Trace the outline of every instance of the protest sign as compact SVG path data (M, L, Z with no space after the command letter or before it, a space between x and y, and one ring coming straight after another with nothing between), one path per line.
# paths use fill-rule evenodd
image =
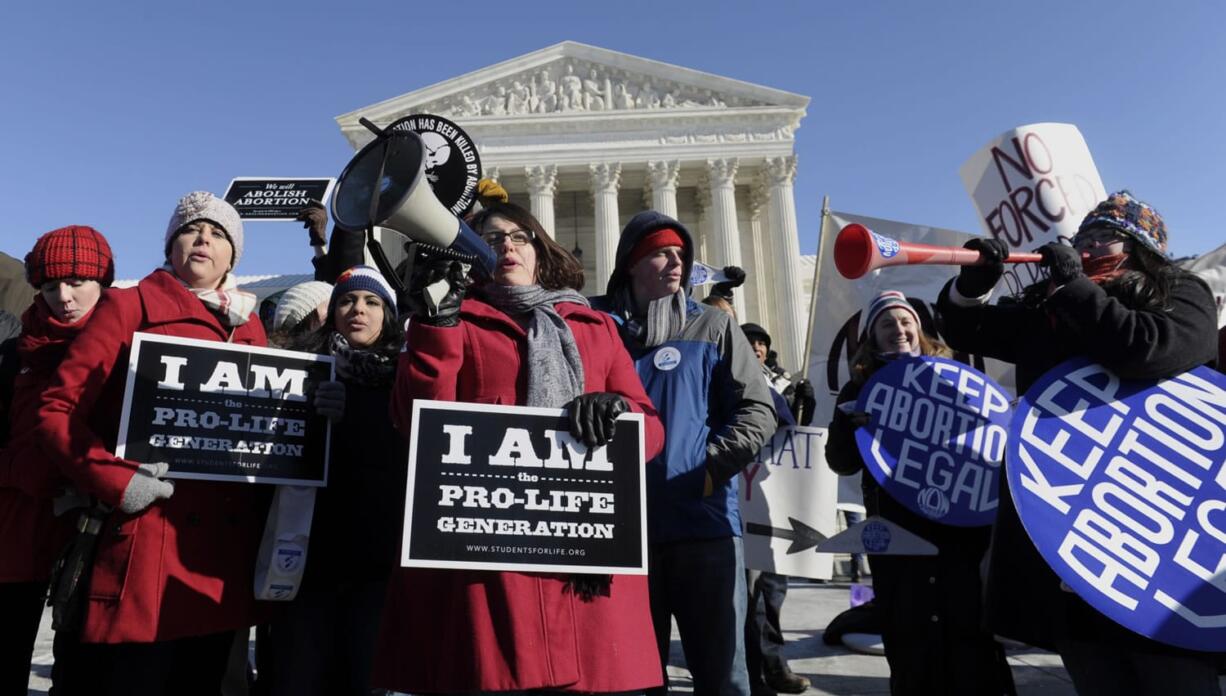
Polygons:
M1085 215L1107 196L1085 140L1073 124L1041 123L1015 128L995 138L965 162L959 170L964 186L973 201L985 232L990 236L1005 242L1011 250L1029 251L1061 237L1071 239ZM1033 264L1015 264L1008 268L1004 281L1013 293L1041 279L1039 266Z
M466 132L453 122L443 117L430 114L414 114L397 120L388 126L386 130L415 132L421 137L424 153L424 172L436 199L454 215L463 216L472 206L476 199L477 187L482 172L479 155L473 140Z
M1226 377L1204 366L1162 381L1123 381L1108 370L1083 358L1058 365L1034 384L1017 406L1010 431L1008 485L1022 523L1039 552L1063 582L1095 609L1134 632L1178 647L1218 653L1226 649L1226 438Z
M786 426L778 430L763 446L752 463L741 472L740 506L744 525L744 551L746 567L788 575L818 579L831 579L833 570L833 557L812 551L815 545L835 532L838 478L825 464L826 429L800 426Z
M401 565L411 567L558 572L641 574L647 573L643 414L625 414L619 419L614 438L605 446L590 449L570 436L564 410L416 400L413 409Z
M136 462L168 462L169 478L326 486L331 424L310 405L318 383L334 379L333 358L326 356L137 332L132 344L116 454Z
M280 178L236 177L228 186L223 199L233 205L243 219L271 221L292 221L312 201L326 204L336 179L328 178Z
M845 530L818 544L817 551L824 553L844 553L855 554L862 553L878 555L937 555L939 551L935 545L891 521L879 516L873 516L852 525Z
M951 359L924 356L896 359L875 372L862 389L855 410L869 415L870 423L856 430L855 437L860 454L870 474L892 498L914 513L943 524L972 527L991 524L996 515L1000 472L1010 418L1009 395L982 372Z

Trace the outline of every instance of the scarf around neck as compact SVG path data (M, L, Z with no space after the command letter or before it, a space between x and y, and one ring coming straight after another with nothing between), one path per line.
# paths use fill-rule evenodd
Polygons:
M523 286L510 286L490 284L483 289L484 298L493 306L511 316L531 314L526 328L528 380L527 406L548 407L555 408L563 406L584 392L584 375L582 361L570 327L554 308L559 302L572 302L589 307L588 301L574 289L547 290L537 285Z
M390 384L395 372L397 355L393 354L389 355L376 350L352 347L344 336L334 331L330 334L327 346L328 353L334 358L337 373L341 378L354 381L366 386L385 386Z
M1121 253L1084 259L1082 263L1084 273L1092 281L1099 285L1103 284L1118 277L1124 273L1123 266L1128 258L1128 254Z
M97 306L93 307L76 322L70 324L58 320L40 294L21 317L22 331L17 341L16 347L22 366L29 367L32 371L45 374L52 372L57 368L71 343L87 324Z
M217 316L223 325L229 328L236 328L246 323L258 302L256 295L239 289L233 273L227 272L221 286L215 289L205 289L193 288L175 274L172 266L168 263L161 268L171 274L180 285L200 300L208 310Z
M687 301L685 290L681 289L672 294L650 301L645 312L639 313L630 287L626 285L618 291L617 303L625 318L624 330L647 348L654 348L679 335L685 328L687 317Z

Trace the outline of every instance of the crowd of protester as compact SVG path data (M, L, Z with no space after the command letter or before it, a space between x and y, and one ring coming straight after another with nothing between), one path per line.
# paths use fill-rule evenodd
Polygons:
M765 328L737 322L731 298L746 274L732 267L700 304L689 284L696 245L684 224L655 210L637 213L622 230L605 296L585 298L583 266L528 212L486 182L481 205L467 221L498 256L491 280L476 283L459 261L422 252L392 278L364 264L363 232L328 228L325 208L312 204L300 217L309 232L316 279L289 289L265 308L234 282L244 240L242 220L231 205L207 192L189 193L174 206L162 240L165 262L131 288L114 289L114 256L102 232L81 225L43 234L21 262L0 256L0 298L16 312L0 315L0 694L25 693L34 643L49 594L55 609L53 694L312 694L541 692L666 693L671 628L675 622L696 694L802 693L810 681L792 671L782 653L786 576L745 568L738 475L779 427L813 423L814 389L779 366ZM409 428L415 399L566 408L572 435L590 448L608 443L623 412L643 415L649 557L648 576L402 568L399 564ZM950 356L951 348L1016 363L1019 393L1050 367L1071 356L1088 356L1126 377L1163 378L1215 360L1218 341L1213 298L1204 283L1168 262L1165 225L1153 209L1121 191L1087 215L1071 247L1051 243L1040 250L1049 277L1017 297L990 304L1008 250L994 239L969 242L989 263L966 267L939 295L943 342L925 331L914 308L900 292L884 291L863 311L864 334L838 401L850 405L871 374L902 355ZM861 478L866 509L937 545L936 557L872 557L875 604L895 694L1010 694L1015 690L999 635L1060 653L1079 693L1217 694L1219 657L1157 644L1115 625L1063 588L1028 540L1006 492L994 527L966 528L937 524L908 511L866 475ZM252 592L257 552L274 487L167 478L166 464L134 462L114 455L129 353L137 331L207 341L282 348L333 357L337 379L319 385L310 406L332 422L330 477L315 496L306 574L292 602L259 602ZM836 474L859 475L865 468L852 436L866 415L840 407L829 425L826 459ZM248 631L257 626L255 665L247 665ZM425 288L446 288L427 304Z

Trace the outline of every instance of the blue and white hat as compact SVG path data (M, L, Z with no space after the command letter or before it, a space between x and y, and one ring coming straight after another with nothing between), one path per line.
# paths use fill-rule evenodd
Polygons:
M334 305L338 298L351 291L362 290L377 294L392 310L394 314L398 310L394 291L377 269L366 265L356 265L341 273L337 279L331 295L331 303Z
M877 295L867 306L862 314L861 334L867 334L871 329L876 318L889 309L896 308L904 309L912 315L917 326L921 325L921 321L914 307L907 301L906 297L902 292L894 290L886 290Z

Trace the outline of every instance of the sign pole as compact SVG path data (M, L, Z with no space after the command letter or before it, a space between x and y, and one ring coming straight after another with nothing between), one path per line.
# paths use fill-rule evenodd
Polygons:
M824 254L824 244L826 237L826 225L830 214L829 199L828 195L823 197L818 245L810 299L804 354L802 358L801 374L804 378L808 378L809 364L812 347L814 326L817 309L817 302L820 277Z

